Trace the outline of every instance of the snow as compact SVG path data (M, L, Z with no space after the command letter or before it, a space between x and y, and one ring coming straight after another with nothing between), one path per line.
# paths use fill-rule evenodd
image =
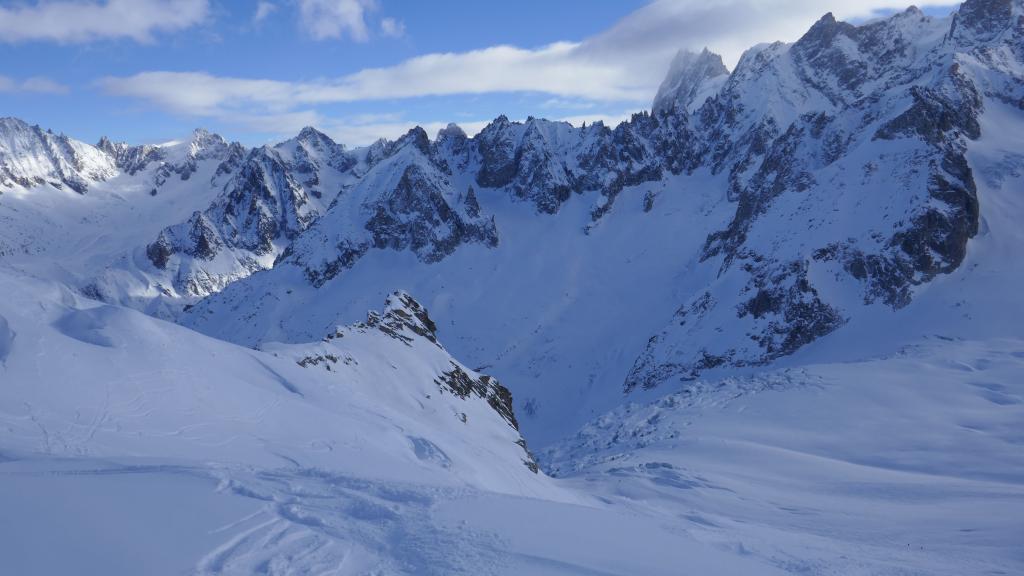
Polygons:
M262 502L217 490L215 479L178 466L125 467L106 462L44 460L40 461L0 462L0 504L5 512L0 518L4 572L11 574L188 574L196 568L196 560L248 527L246 517L260 513Z
M440 262L426 264L407 252L379 251L357 263L338 280L315 290L294 266L285 265L231 287L212 304L205 303L183 319L189 325L217 337L252 345L264 340L299 341L311 339L334 324L354 321L384 296L389 287L400 286L421 300L438 322L441 338L457 357L471 366L482 367L514 385L518 411L529 398L537 399L538 417L521 414L522 427L541 445L573 431L579 424L621 402L621 387L627 373L649 336L673 313L678 295L708 282L707 271L696 267L696 253L711 222L725 223L730 209L719 195L716 179L706 173L625 190L617 201L614 217L584 234L596 194L571 198L556 215L539 219L531 207L486 190L477 191L483 214L496 214L499 225L498 247L466 246ZM641 199L649 189L660 193L654 211L644 214ZM255 313L237 316L224 310L242 302ZM622 302L647 302L645 307L609 305ZM676 255L658 258L667 245L674 248ZM452 189L464 189L472 184L455 182Z
M523 466L516 433L483 402L465 401L439 391L431 376L450 357L438 346L421 339L408 344L377 331L353 327L334 340L311 345L277 345L258 352L211 339L124 308L93 303L48 282L3 271L0 282L6 296L0 308L18 337L12 354L0 369L1 491L6 512L0 524L6 567L60 572L71 569L130 575L146 564L148 573L249 573L270 567L285 574L332 569L341 574L384 573L478 573L482 566L496 573L589 571L634 546L626 537L637 529L650 533L649 548L674 543L665 557L623 557L604 569L672 574L676 560L718 567L725 573L747 574L755 566L745 559L692 542L680 543L676 533L649 519L621 513ZM525 538L521 527L548 513L556 519L543 524L549 534L592 531L574 546L556 547L541 533ZM342 359L331 369L298 366L296 355L332 350ZM605 556L593 556L588 544L606 540ZM45 547L63 552L34 563Z
M849 363L815 364L746 376L682 384L678 391L647 404L631 404L605 415L543 457L563 478L628 509L638 509L677 524L699 541L730 547L793 573L880 574L949 574L1018 573L1022 568L1019 536L1024 528L1024 385L1024 341L1017 339L966 341L931 338L885 358Z
M0 544L7 567L21 574L98 570L108 574L163 573L511 574L774 574L828 570L834 573L1014 573L1024 567L1017 536L1024 528L1024 380L1024 339L923 340L897 354L862 362L818 364L682 385L657 400L618 407L543 456L555 479L531 473L497 443L479 432L466 436L457 430L487 420L484 405L462 425L447 408L425 413L418 405L433 402L407 376L388 382L389 362L406 375L422 353L379 334L348 332L341 339L361 370L340 381L320 366L301 369L288 354L303 345L277 345L261 353L232 346L124 309L92 306L57 289L3 274L3 287L13 300L0 306L19 336L1 373L0 427L5 431L0 449ZM59 319L70 305L98 319L84 331L123 336L105 347L67 338L57 326L32 320L40 306Z
M748 50L735 71L692 86L674 69L665 87L684 95L695 127L728 100L738 114L724 125L727 143L755 150L735 173L708 163L621 189L585 189L544 212L543 195L581 175L583 154L607 143L605 127L499 119L484 132L500 153L520 153L537 173L499 189L479 185L480 153L457 155L464 133L450 125L432 146L415 130L400 141L348 152L311 127L279 145L247 151L201 129L183 141L157 145L145 165L125 165L126 145L91 146L8 119L0 120L0 572L16 574L914 574L1024 574L1024 320L1023 204L1024 125L1019 25L992 36L909 10L816 46L777 43ZM929 194L942 146L964 153L977 185L980 227L955 269L909 287L912 298L901 308L870 297L839 261L808 256L833 243L875 255L924 208L953 210ZM465 241L434 259L410 249L375 248L317 287L305 267L327 267L345 245L371 244L369 221L410 169L418 170L432 209L495 224L498 242ZM742 313L755 288L805 281L842 315L842 325L784 357L763 360L754 339L782 321ZM981 97L979 139L956 134L936 144L909 132L880 138L880 129L914 103L912 88L947 89L950 78L975 84ZM731 193L761 176L781 187L745 225L734 264L707 250L709 234L726 229L739 210ZM165 269L155 268L145 250L162 232L184 242L192 217L214 229L227 248L208 258L176 255ZM228 205L265 186L274 201L253 200L254 213L296 225L262 253L245 244L243 218ZM741 361L700 371L655 371L653 386L622 390L642 357L669 368L698 351L735 350ZM767 156L747 139L782 139L790 127L800 138L782 154L810 176L806 189L785 178L788 165L757 173ZM453 239L453 220L425 218L411 201L391 214L403 224L431 221L426 240ZM610 152L615 162L632 162L624 150L672 144L619 130L627 145ZM751 272L765 263L805 265L801 278ZM464 197L472 186L481 214L470 216ZM198 277L205 288L188 293L180 287ZM238 183L244 162L258 181ZM609 187L615 173L589 175ZM814 117L828 129L814 135ZM831 157L832 136L843 151Z

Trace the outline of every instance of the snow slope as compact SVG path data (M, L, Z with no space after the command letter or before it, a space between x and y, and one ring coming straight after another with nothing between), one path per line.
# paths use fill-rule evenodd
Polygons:
M214 340L127 309L86 300L61 286L5 272L1 277L6 298L0 308L8 335L0 403L4 408L4 452L97 457L129 456L238 461L266 466L298 463L313 468L343 461L350 472L387 477L396 473L376 458L391 458L425 467L419 476L429 478L431 468L453 469L455 477L491 476L483 484L517 491L539 481L523 462L527 458L499 385L465 369L446 353L416 316L419 305L404 295L391 297L383 314L374 315L372 321L336 331L329 340L313 344L275 346L262 353ZM457 370L472 387L455 394L446 374ZM456 444L429 438L447 428ZM504 459L509 468L493 465Z
M694 381L653 402L628 404L592 422L577 435L544 454L542 459L558 476L621 507L659 517L702 542L732 550L794 574L1015 574L1024 569L1020 536L1024 528L1024 339L969 340L930 338L889 356L859 362L809 365L748 376Z
M127 309L86 300L60 285L2 270L4 358L0 366L0 475L0 545L5 569L13 573L196 574L360 574L675 573L680 564L727 574L748 574L758 566L741 556L685 539L656 520L610 507L534 471L499 384L459 365L434 340L429 317L408 295L394 294L381 314L371 314L365 323L340 328L318 344L269 346L260 352L215 340ZM640 549L631 538L638 532L647 536ZM575 534L555 547L553 537Z
M854 363L814 364L745 376L689 383L654 401L619 407L541 457L555 478L531 472L507 418L477 395L461 400L437 384L453 360L430 338L429 325L403 295L394 296L385 312L316 344L274 344L259 352L220 342L124 308L87 301L57 285L3 271L0 282L8 297L0 305L8 347L0 371L0 504L0 546L6 568L18 573L287 574L708 574L932 574L1017 573L1024 565L1017 536L1024 527L1024 437L1024 339L929 338L892 355Z

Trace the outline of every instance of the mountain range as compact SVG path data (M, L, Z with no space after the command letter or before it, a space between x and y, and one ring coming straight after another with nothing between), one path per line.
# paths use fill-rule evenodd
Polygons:
M678 53L650 108L615 126L498 117L472 138L453 123L433 137L417 126L399 139L351 150L311 126L282 143L251 148L199 129L186 141L134 146L104 138L93 146L13 118L0 119L0 279L8 296L0 310L0 376L14 386L0 387L0 461L32 461L25 455L100 460L111 475L143 459L148 474L164 477L170 465L230 487L231 496L273 502L266 522L198 564L200 573L247 573L313 549L317 553L271 573L315 572L345 556L354 573L588 572L605 565L571 545L561 555L515 535L519 509L544 500L565 514L560 530L578 529L598 499L597 526L634 516L655 542L672 540L665 523L689 517L693 561L736 573L897 573L1010 573L1022 567L1010 535L1021 523L986 509L1024 509L1024 463L1019 452L1024 365L1024 266L1019 260L1024 234L1024 4L1019 0L968 0L948 19L913 8L855 26L825 15L794 43L765 44L747 50L731 72L711 50ZM969 517L985 535L964 545L949 534L963 527L907 520L899 537L920 529L953 551L929 556L864 540L858 531L887 520L892 509L866 492L871 485L932 495L953 521L970 503L956 495L969 491L984 503ZM460 518L454 485L482 499L466 543L417 515L437 506ZM670 573L668 559L647 565L620 547L614 573ZM297 487L322 497L344 488L338 509L319 509ZM847 479L864 483L830 501L822 488ZM770 515L736 495L788 502ZM390 500L386 493L422 473L421 483ZM479 563L507 549L519 550L496 565ZM450 544L458 550L442 561L428 554ZM859 509L871 512L849 525L841 519ZM790 516L823 514L817 526ZM837 559L869 545L863 559ZM886 437L861 433L874 424ZM401 530L416 537L397 545ZM645 497L665 508L646 510Z

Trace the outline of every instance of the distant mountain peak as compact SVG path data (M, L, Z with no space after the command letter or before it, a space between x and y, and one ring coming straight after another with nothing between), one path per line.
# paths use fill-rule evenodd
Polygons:
M397 151L409 145L413 146L424 154L430 154L430 140L425 130L420 126L415 126L395 142L394 150Z
M116 174L116 166L109 156L96 148L68 137L12 117L0 118L0 185L30 187L45 184L58 188L67 187L83 195L92 183L108 179Z
M837 20L831 11L824 15L796 42L795 47L798 49L805 49L810 46L819 47L830 45L837 36L841 34L854 32L857 28L851 24Z
M449 123L446 127L439 130L437 136L436 140L441 141L447 139L463 139L468 137L465 132L457 123Z
M655 98L652 109L657 114L663 114L675 109L688 110L693 106L699 105L723 84L729 73L720 55L714 53L705 48L699 53L684 50L680 50L673 59L669 71L661 85Z
M337 144L329 136L312 126L306 126L300 131L296 137L296 140L300 142L311 143L322 143Z

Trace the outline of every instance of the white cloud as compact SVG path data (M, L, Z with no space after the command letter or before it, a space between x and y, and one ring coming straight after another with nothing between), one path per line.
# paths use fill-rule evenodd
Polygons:
M541 107L545 109L590 109L595 107L596 103L592 101L564 98L556 98L558 97L548 99L541 103Z
M632 66L639 81L644 81L648 87L655 87L662 77L672 56L681 48L697 50L707 47L722 56L728 66L733 67L745 50L760 43L779 41L791 42L797 40L824 14L831 11L839 20L867 19L882 10L907 8L911 0L718 0L711 2L700 0L656 0L625 17L608 30L587 40L581 47L579 56L604 60L615 66ZM923 0L917 3L922 7L955 5L957 0Z
M399 38L404 36L406 28L404 22L390 17L386 17L381 20L380 25L382 35L386 36L386 37Z
M265 117L283 125L298 116L310 117L319 105L360 101L391 100L429 96L521 92L550 94L552 106L559 101L579 103L581 111L594 102L639 108L647 106L667 70L669 60L679 48L699 49L706 46L723 54L728 64L734 64L745 48L768 40L796 41L825 11L832 10L839 19L867 18L881 9L900 7L908 0L721 0L712 4L702 0L657 0L625 17L605 32L580 42L559 42L531 49L509 46L496 46L459 53L433 53L415 57L393 66L368 69L337 78L304 82L214 76L200 72L146 72L128 77L102 79L99 84L109 93L143 99L163 108L186 115L226 118ZM369 38L364 13L376 6L369 0L299 0L303 15L316 21L311 29L314 37L325 38L346 34L357 40ZM337 125L349 135L364 135L374 130L389 133L408 122L349 123ZM946 5L950 0L931 0L923 5Z
M433 95L478 94L501 92L536 91L586 99L639 101L648 98L650 90L634 83L628 69L604 66L595 61L578 59L573 56L579 45L561 42L534 51L507 46L498 46L472 52L423 55L389 68L368 69L333 80L314 82L292 82L224 77L194 72L145 72L130 77L101 79L100 85L110 93L141 98L177 112L195 115L216 115L227 109L252 106L278 111L301 106L354 101L396 99Z
M46 93L55 94L62 94L67 93L71 90L66 86L61 84L49 78L36 76L37 77L31 77L23 81L21 85L21 89L26 92Z
M64 94L70 91L68 87L48 78L38 76L28 78L22 81L17 81L5 76L0 76L0 92L44 93L47 94Z
M338 38L347 35L356 42L366 42L369 38L369 31L365 18L366 11L374 9L376 5L374 0L298 0L302 25L314 39L319 40Z
M324 126L328 120L316 111L310 110L262 114L253 114L242 112L231 112L218 117L221 121L242 127L248 131L278 135L293 135L306 126Z
M208 0L97 0L85 1L59 0L0 7L0 42L51 41L62 43L80 43L103 39L127 38L140 42L151 42L155 32L170 32L184 29L202 22L209 13Z
M274 12L278 9L278 6L272 2L264 0L260 0L257 5L257 7L252 19L254 24L258 24L262 22Z
M297 85L279 81L242 79L216 77L205 73L181 72L144 72L133 76L124 78L107 77L97 81L100 87L111 94L135 97L148 101L173 112L195 116L222 116L234 110L257 108L272 112L283 112L301 103L296 98Z

